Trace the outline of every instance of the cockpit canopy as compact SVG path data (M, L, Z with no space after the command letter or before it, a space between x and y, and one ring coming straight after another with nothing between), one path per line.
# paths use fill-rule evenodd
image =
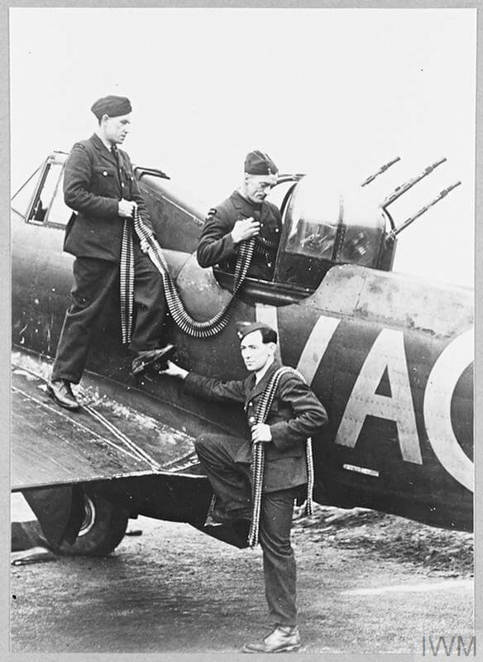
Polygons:
M327 187L314 175L309 175L304 177L296 184L286 202L283 211L283 230L275 279L287 283L292 282L311 289L317 287L326 271L334 264L347 263L370 267L380 267L379 263L384 243L386 224L386 214L368 190L360 187Z
M328 270L334 265L345 263L389 271L392 267L398 234L459 185L459 181L442 190L437 196L396 227L387 209L396 200L445 162L446 157L434 162L413 178L395 188L393 192L382 200L378 187L372 187L369 183L401 159L397 157L380 168L363 182L353 180L348 172L335 174L334 168L322 174L303 175L299 174L279 175L279 181L270 194L270 199L281 211L283 224L277 256L273 281L264 281L263 292L274 291L279 295L288 289L291 297L298 290L304 295L318 287ZM180 195L163 172L149 168L136 167L135 171L160 244L167 250L192 253L196 250L203 221L204 213L198 203L187 204L184 194ZM65 229L73 211L64 204L62 193L62 179L67 153L54 151L12 197L12 208L28 223ZM224 287L232 287L233 276L215 268L215 274ZM13 206L23 202L25 211L20 211Z

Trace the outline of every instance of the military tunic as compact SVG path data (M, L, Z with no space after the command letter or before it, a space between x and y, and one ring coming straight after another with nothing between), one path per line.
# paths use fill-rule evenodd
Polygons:
M136 202L143 220L152 230L152 225L136 180L129 157L123 150L118 149L119 166L113 153L109 150L95 133L90 139L76 143L73 147L66 163L64 177L64 195L65 203L76 212L66 229L64 250L78 257L97 258L119 263L120 259L122 234L124 219L118 215L118 201L122 198Z
M290 538L294 500L300 488L307 480L305 448L306 440L326 423L327 415L323 406L303 380L295 374L283 374L266 420L273 439L265 445L265 465L260 522L260 542L262 549L266 600L275 625L292 626L296 625L296 564ZM218 434L204 434L197 439L195 446L202 466L225 513L233 519L250 517L251 512L251 493L250 478L251 442L238 436ZM237 402L244 405L249 424L253 424L257 405L268 383L280 364L275 361L256 385L254 374L241 381L222 381L190 372L185 379L185 389L213 400Z
M305 382L296 373L286 373L281 376L277 391L266 419L266 424L271 427L272 441L266 445L266 462L264 476L264 491L272 491L304 485L307 481L305 449L306 439L327 422L327 415L323 406ZM274 373L281 365L275 360L257 384L253 373L244 380L223 381L206 377L190 372L185 380L185 389L213 400L237 402L243 405L249 422L254 420L257 406L269 381ZM251 441L246 439L240 442L236 452L235 463L251 463Z
M137 184L129 157L125 151L117 150L118 158L109 150L95 133L90 139L74 144L65 166L64 179L64 198L67 205L75 211L66 228L64 250L74 255L74 284L71 294L73 302L67 311L58 345L51 379L65 379L76 384L80 380L87 358L90 338L96 322L106 305L109 296L119 296L119 268L124 220L118 214L118 201L122 198L135 201L146 224L151 228L151 222ZM149 258L140 250L139 241L134 237L134 263L135 267L134 296L136 320L129 348L135 352L160 347L162 324L166 307L161 277Z
M281 229L281 217L278 208L272 203L265 201L260 204L253 203L242 196L238 191L234 191L228 199L210 210L201 234L197 251L198 263L203 267L218 265L225 271L234 272L238 248L231 237L231 233L236 221L252 217L261 223L261 229L256 241L254 257L247 275L265 280L271 280L273 276Z

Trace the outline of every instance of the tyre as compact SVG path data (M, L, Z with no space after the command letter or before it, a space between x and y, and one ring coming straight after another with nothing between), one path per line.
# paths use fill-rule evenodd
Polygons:
M128 522L128 516L126 512L99 494L85 491L84 496L84 518L78 535L74 543L70 544L64 541L54 550L58 553L68 555L105 556L111 553L121 541L125 534Z

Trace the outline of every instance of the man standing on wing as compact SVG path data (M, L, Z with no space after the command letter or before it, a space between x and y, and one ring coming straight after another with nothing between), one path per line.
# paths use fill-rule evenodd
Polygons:
M259 644L246 644L243 653L295 651L301 646L296 617L296 569L294 555L290 540L294 501L307 481L306 440L328 421L325 409L300 375L294 371L286 371L281 377L265 423L256 423L257 406L273 375L282 366L276 359L277 334L275 330L262 323L248 323L240 326L241 356L250 375L243 381L223 381L189 372L170 361L163 374L183 379L185 388L194 394L215 400L236 402L244 406L251 435L247 429L245 437L226 434L205 434L200 436L195 444L199 459L216 495L216 506L211 515L214 521L227 522L251 518L250 466L252 454L252 444L265 444L265 464L260 522L260 543L262 548L266 598L276 628Z
M67 311L58 345L48 390L58 404L70 410L78 409L79 405L71 389L71 383L77 384L81 379L87 359L92 331L109 297L115 291L119 297L121 247L125 220L132 224L134 210L138 209L145 224L153 229L136 181L129 155L116 147L124 142L131 123L131 103L126 97L108 96L95 101L91 109L99 122L94 135L74 145L65 166L64 181L64 202L75 211L66 229L64 250L76 257L73 267L74 285L71 293L72 303ZM147 362L160 358L171 350L171 346L160 348L162 325L166 309L163 284L159 273L148 257L141 251L138 238L132 229L132 244L134 263L134 301L135 323L129 346L134 355L133 373L139 372Z
M243 181L240 187L232 193L230 197L220 204L210 209L198 243L197 256L200 266L205 267L217 265L225 271L234 272L240 243L255 236L256 238L254 253L247 276L270 281L273 276L282 223L280 213L277 207L265 199L277 182L278 168L268 155L258 150L248 154L245 160Z

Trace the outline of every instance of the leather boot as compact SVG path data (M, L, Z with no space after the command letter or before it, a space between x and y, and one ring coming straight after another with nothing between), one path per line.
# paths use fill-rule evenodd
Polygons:
M79 404L71 389L71 386L69 381L62 379L58 379L56 380L50 380L47 384L47 389L52 398L61 406L70 410L79 410Z
M296 651L301 647L300 633L297 627L285 626L277 626L261 643L245 644L241 651L244 653L274 653Z

